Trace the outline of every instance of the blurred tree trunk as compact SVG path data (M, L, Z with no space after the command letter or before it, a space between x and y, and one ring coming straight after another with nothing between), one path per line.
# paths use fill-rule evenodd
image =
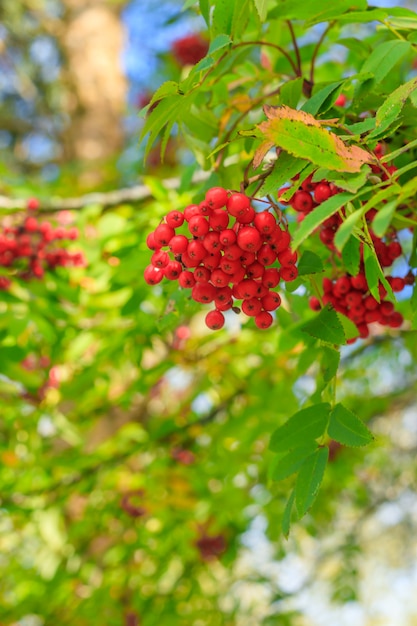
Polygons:
M84 182L92 184L97 183L101 177L99 173L101 163L119 151L123 143L123 129L122 118L126 101L127 82L122 70L121 60L125 34L117 9L105 0L63 0L66 13L60 38L63 53L66 57L64 64L66 74L65 81L68 86L64 99L66 112L71 118L64 136L65 158L90 162L93 167L87 166Z

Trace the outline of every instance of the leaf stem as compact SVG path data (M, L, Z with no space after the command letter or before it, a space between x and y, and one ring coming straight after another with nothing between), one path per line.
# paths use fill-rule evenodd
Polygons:
M297 42L292 24L290 20L287 20L287 24L290 32L296 58L296 66L297 64L296 70L295 70L298 77L302 76L301 62L301 58L298 45Z
M315 64L318 53L321 46L325 38L329 31L334 25L336 21L331 21L328 25L323 32L316 45L313 52L311 60L309 80L313 85L314 80L314 76Z

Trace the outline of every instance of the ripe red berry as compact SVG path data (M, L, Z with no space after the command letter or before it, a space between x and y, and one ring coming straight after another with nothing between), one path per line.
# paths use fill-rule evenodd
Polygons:
M360 291L362 291L366 292L368 289L368 284L365 275L360 273L356 276L352 276L350 280L352 287Z
M215 330L221 329L224 326L225 320L224 316L221 311L217 310L213 310L208 313L205 318L205 322L208 328Z
M205 196L205 199L208 205L213 209L219 209L225 206L227 202L228 198L228 192L224 188L220 187L215 187L208 190Z
M286 282L290 282L294 280L298 277L298 270L296 266L294 265L287 265L289 266L285 266L281 267L280 271L280 275L283 281Z
M192 290L192 298L197 302L205 303L209 303L213 301L217 294L217 289L212 284L208 283L196 283Z
M219 235L220 243L224 246L229 246L233 245L236 241L237 240L237 236L235 232L231 229L226 229L222 231L221 231Z
M187 250L189 241L184 235L176 235L170 240L169 245L169 247L171 251L175 254L181 254Z
M250 206L250 201L248 197L241 193L232 193L228 199L226 206L228 211L231 216L237 217L240 215L244 215Z
M200 261L207 255L207 251L202 242L198 240L193 240L188 243L187 249L187 253L190 258Z
M40 203L38 199L33 197L28 199L26 205L28 210L34 211L40 208Z
M267 268L264 272L262 278L262 284L266 286L268 288L273 288L277 286L280 280L280 274L278 269L276 268Z
M271 314L269 312L265 311L261 311L258 315L255 316L255 323L258 328L262 329L266 329L270 327L273 322L273 318Z
M275 229L276 225L276 219L274 215L267 210L257 213L253 221L254 225L259 231L263 235L272 233Z
M277 257L276 251L272 247L270 244L263 244L257 253L257 258L258 262L265 266L272 265Z
M167 252L160 250L156 250L153 254L151 258L151 264L158 268L163 268L167 266L170 260L170 258Z
M175 235L175 230L167 224L161 224L154 230L154 241L162 246L167 246L170 242L170 241Z
M146 282L151 285L155 285L159 283L163 279L164 275L164 274L163 270L157 268L152 265L148 265L144 272L144 277Z
M322 182L317 184L314 191L314 198L317 203L321 203L327 200L332 194L331 188L330 187L327 183Z
M310 194L306 191L297 191L292 198L290 202L291 206L297 211L304 213L309 213L313 209L314 203L312 198Z
M309 305L312 310L316 311L320 311L321 309L321 304L318 298L314 296L311 296L309 300Z
M151 250L155 250L160 249L161 246L155 242L154 236L154 232L150 232L152 233L149 233L146 239L146 243L148 248ZM40 228L41 232L44 232L43 223Z
M192 272L190 271L184 270L186 271L182 271L178 278L179 283L181 287L186 288L192 288L196 283L195 277L194 276Z
M216 231L220 232L228 228L229 220L229 215L222 209L217 210L213 210L209 217L209 224L210 228Z
M404 289L406 282L405 284L405 279L400 277L389 277L388 280L390 284L393 291L394 292L400 292Z
M163 269L164 276L169 280L177 280L182 272L183 270L181 263L177 261L170 261L167 266Z
M209 225L206 219L201 215L198 215L191 217L188 223L188 227L191 234L198 237L204 237L209 231Z
M204 238L202 241L203 245L207 251L207 252L212 253L221 250L222 246L220 239L220 235L218 232L210 231Z
M246 267L246 275L250 278L254 278L254 279L262 277L265 271L265 268L263 264L258 261L255 261L255 262L247 266Z
M211 271L207 268L203 266L197 266L194 272L194 275L195 281L202 283L206 283L210 281L211 275Z
M254 298L245 299L242 303L242 310L246 315L254 317L259 314L262 310L262 306L261 302L259 298L253 297Z
M183 223L185 218L183 213L179 211L176 210L172 210L167 214L165 218L166 222L170 227L175 228L180 227Z
M262 244L262 238L259 232L255 227L249 226L245 226L239 230L237 237L237 242L239 246L242 250L254 251L255 252L261 248Z
M265 311L272 311L276 309L280 306L281 302L281 298L279 294L275 292L269 292L269 293L262 297L261 300L262 306Z
M230 280L230 275L220 269L216 269L212 271L211 276L211 283L217 287L223 287L227 286Z

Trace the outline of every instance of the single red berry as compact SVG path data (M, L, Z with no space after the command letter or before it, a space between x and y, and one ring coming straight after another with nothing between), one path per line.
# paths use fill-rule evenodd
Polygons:
M393 328L395 328L399 327L403 324L404 320L403 316L399 312L395 312L390 316L389 321L389 326Z
M368 311L372 311L378 309L379 305L378 301L370 294L363 299L363 303L365 307Z
M234 244L224 249L224 258L228 259L229 260L239 260L242 254L242 248L238 246L240 245Z
M33 197L27 200L26 206L28 210L34 211L39 209L40 207L40 203L38 199Z
M314 191L314 198L317 203L321 203L327 200L332 194L330 186L326 183L322 182L317 184Z
M342 92L336 99L334 103L335 106L344 107L346 103L347 99L345 95Z
M356 276L352 276L350 280L352 287L360 291L362 291L366 292L368 289L368 284L366 278L364 274L361 273Z
M196 283L195 277L194 276L192 272L190 271L184 270L186 271L182 271L178 278L179 284L181 287L186 288L192 288Z
M294 280L298 277L298 270L296 266L294 265L287 265L289 266L285 266L281 267L280 271L280 275L283 281L286 282L290 282Z
M170 240L169 245L169 247L171 251L175 254L181 254L187 250L189 241L184 235L176 235Z
M220 242L224 247L233 245L236 241L237 240L237 236L235 232L231 229L226 229L222 231L219 233Z
M270 292L261 298L262 308L266 311L271 311L276 310L280 306L281 302L281 298L279 294L275 292Z
M336 297L340 297L346 294L350 291L351 287L351 282L348 276L340 276L336 281L333 286L333 293L334 293Z
M167 246L170 242L170 241L175 235L175 230L167 224L161 224L154 230L154 239L155 243L161 246Z
M394 305L392 302L388 301L384 301L380 303L379 308L382 314L386 317L388 317L392 315L394 311Z
M388 255L391 261L392 261L399 257L402 253L402 249L401 244L397 241L392 241L388 246Z
M262 305L260 299L256 297L252 298L246 299L242 302L241 308L244 314L251 317L254 317L259 314L262 310Z
M204 237L209 231L209 225L206 219L201 215L197 215L189 219L188 226L189 230L192 235L199 237Z
M151 264L156 267L159 268L163 268L167 266L170 260L170 258L167 252L160 250L156 250L153 254L151 258Z
M233 274L238 270L241 265L239 260L230 260L223 256L220 262L220 269L227 274Z
M148 284L153 285L158 284L163 279L164 275L164 274L163 270L157 268L152 265L148 265L144 272L144 276L145 280Z
M24 223L24 226L27 232L36 232L38 229L38 221L35 217L31 216L27 217Z
M220 239L220 232L209 231L204 238L202 242L206 250L210 253L221 250L222 246Z
M297 211L304 213L308 213L314 208L314 203L313 199L310 194L306 191L297 191L292 198L290 202L291 206Z
M167 214L165 218L166 222L170 227L175 228L180 227L184 222L185 217L183 213L177 210L172 210Z
M283 251L278 253L277 257L280 264L284 266L291 265L295 265L296 262L298 257L297 252L292 252L291 249L287 248L287 249Z
M255 280L251 279L245 279L238 283L238 293L240 294L239 298L246 299L252 298L258 296L258 284Z
M282 230L277 225L277 229L274 231L273 238L269 242L278 254L279 253L287 249L290 245L291 241L291 237L288 231Z
M246 273L249 279L250 278L254 278L254 279L262 277L265 271L265 268L263 264L257 261L255 261L255 262L246 267Z
M232 290L228 285L217 290L216 301L225 304L223 303L229 302L232 297Z
M273 322L273 318L271 314L269 312L265 311L261 311L258 315L255 316L255 323L258 328L262 329L266 329L270 327Z
M264 272L262 278L262 284L268 288L274 288L279 284L280 280L280 274L278 268L267 268Z
M230 281L230 275L220 269L216 269L212 271L211 276L211 283L217 287L223 287L227 286Z
M188 243L187 249L187 253L190 258L200 261L207 255L207 251L202 242L198 240L193 240Z
M213 209L219 209L225 206L227 202L228 198L228 191L221 187L215 187L208 190L205 196L205 199L208 205Z
M272 265L277 258L277 254L270 244L263 244L257 253L257 258L258 262L264 266Z
M221 232L227 229L229 221L229 215L222 209L217 210L213 210L209 217L209 225L211 229Z
M211 212L212 210L208 203L205 200L199 203L199 205L201 215L208 216Z
M192 204L187 206L184 210L184 214L183 215L185 220L188 221L194 216L198 215L202 215L202 211L199 205L195 204Z
M250 199L245 195L241 193L232 193L228 199L226 206L229 214L237 218L240 215L244 215L247 210L249 210L250 204Z
M205 303L209 303L213 301L217 295L217 290L215 286L209 283L196 283L192 290L192 298L197 302Z
M208 313L205 318L205 322L208 328L215 330L221 329L224 326L225 320L224 316L221 311L217 310L213 310Z
M195 281L202 283L206 283L209 282L211 275L211 271L207 268L203 266L198 266L194 271L194 275Z
M172 53L176 60L181 66L194 65L204 58L208 52L209 44L207 40L203 38L201 34L197 33L193 33L182 37L174 41L172 45Z
M267 210L257 213L253 221L254 225L259 231L262 235L270 234L274 232L276 225L276 219L274 215Z
M246 267L253 264L256 260L256 254L257 253L248 251L242 250L239 258L242 265Z
M262 238L259 232L255 227L249 226L245 226L239 230L237 237L237 242L239 246L242 250L254 251L258 251L262 245Z
M335 230L330 227L326 227L321 229L319 235L320 239L326 246L334 244L333 243L335 235Z
M314 174L310 174L301 184L301 189L308 192L314 190L317 183L313 183L312 179Z
M404 278L398 277L390 277L389 276L388 281L390 284L393 291L394 292L400 292L404 289L406 282Z
M163 269L164 275L168 280L177 280L182 272L183 268L181 263L177 261L170 261L167 266Z
M217 268L218 268L222 258L220 252L218 251L213 252L215 253L210 253L205 256L201 261L202 265L207 268L211 271Z
M321 304L318 298L314 296L311 296L309 300L309 304L310 308L314 311L320 311L321 309Z
M193 257L190 256L187 252L182 253L181 256L181 261L184 266L188 268L190 268L197 267L200 263L201 259Z

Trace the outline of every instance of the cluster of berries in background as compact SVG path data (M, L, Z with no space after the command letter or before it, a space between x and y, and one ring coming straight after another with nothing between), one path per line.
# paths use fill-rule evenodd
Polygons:
M199 33L192 33L174 41L172 45L172 53L177 62L182 66L194 65L207 55L209 47L209 41Z
M26 213L4 219L0 229L0 266L8 269L8 275L0 275L0 289L7 290L11 284L11 277L15 275L24 280L43 279L45 271L55 269L56 267L85 266L86 262L82 251L72 252L66 249L64 242L77 240L78 236L78 229L72 226L69 227L40 218L37 212L40 204L36 198L28 200Z
M333 278L323 277L322 288L323 294L321 300L315 296L310 298L310 307L317 311L327 304L331 304L335 310L347 316L356 325L361 338L366 338L370 332L369 325L376 322L384 326L399 328L403 322L403 317L395 308L393 303L387 299L387 291L383 285L379 284L379 301L370 292L365 272L364 257L364 244L360 243L360 261L358 274L354 276L347 274L337 263L337 259L340 255L334 244L334 238L344 219L344 210L342 209L322 223L318 230L320 240L330 251L330 262L334 269ZM387 270L386 278L394 293L401 292L405 286L414 284L414 275L410 272L404 277L390 276L388 270L404 252L395 229L392 226L382 238L377 236L372 229L372 222L378 212L374 209L369 209L365 215L369 235L381 267ZM298 221L301 221L318 206L343 190L324 180L313 182L311 175L303 181L288 203L298 214ZM382 181L388 179L388 174L395 170L395 166L388 166L384 170L373 164L372 170ZM277 192L279 197L289 189L284 187ZM382 155L382 147L378 146L376 152L377 157ZM293 178L293 185L298 185L297 180Z
M146 283L153 285L159 283L162 279L177 280L182 288L190 289L192 299L203 304L213 303L214 307L206 316L206 325L213 330L221 328L225 323L224 311L231 309L253 317L258 328L267 329L273 322L272 312L281 305L281 297L274 289L280 281L287 282L297 279L297 254L291 250L291 239L288 231L279 224L275 215L268 210L258 212L253 208L249 197L242 193L236 192L231 193L219 186L208 190L204 201L186 207L184 211L173 210L168 213L154 231L148 235L147 244L152 252L151 263L144 271Z

